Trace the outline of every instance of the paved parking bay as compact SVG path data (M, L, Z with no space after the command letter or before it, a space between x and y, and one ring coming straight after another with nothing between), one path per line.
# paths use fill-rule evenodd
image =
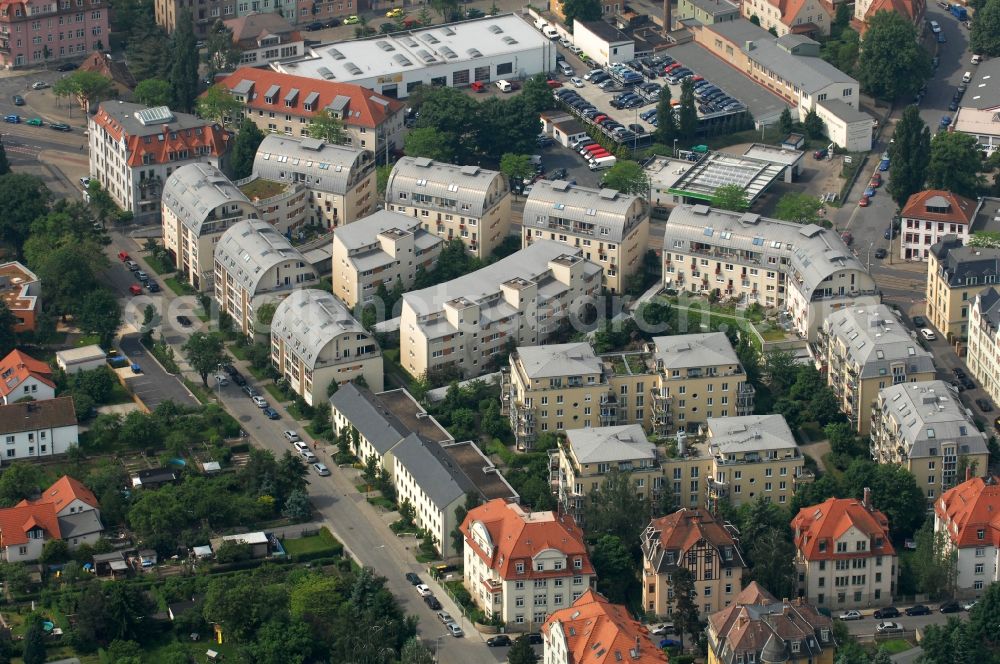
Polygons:
M645 102L641 107L621 110L613 108L610 103L614 96L621 94L621 90L614 92L609 92L589 83L589 81L584 81L584 87L578 89L567 81L564 86L577 92L583 98L594 105L599 111L627 127L631 124L637 123L645 129L647 133L655 131L655 127L647 122L638 118L638 114L655 107L657 102ZM665 84L664 80L658 78L657 83ZM580 119L583 123L587 124L586 119ZM573 110L568 111L575 114Z
M193 398L178 378L165 372L140 343L140 335L136 333L122 336L119 346L120 352L134 362L142 367L143 373L127 378L128 385L137 397L151 410L161 403L170 400L179 405L196 406L200 403Z
M730 96L745 104L756 121L774 122L788 104L778 96L750 79L735 68L711 54L708 50L696 43L692 42L668 49L665 53L726 92ZM675 100L680 94L680 86L671 86ZM663 84L664 79L657 79Z

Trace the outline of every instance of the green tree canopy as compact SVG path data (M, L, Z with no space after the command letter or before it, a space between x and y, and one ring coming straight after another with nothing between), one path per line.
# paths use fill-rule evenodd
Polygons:
M307 131L311 137L320 139L327 143L338 145L344 143L346 135L343 121L335 115L328 109L323 109L313 117L308 126Z
M821 218L819 213L822 208L822 204L817 197L809 194L790 192L783 195L779 200L774 213L776 218L783 220L796 222L802 224L812 224L821 222Z
M77 322L84 333L98 335L101 345L106 348L111 347L111 343L121 323L122 310L117 298L107 289L101 288L89 292L85 294L79 304L77 316Z
M23 257L23 247L31 229L32 222L46 214L51 197L51 193L42 180L36 176L23 173L8 173L0 176L0 199L4 202L0 209L0 240L19 257Z
M239 116L243 106L222 84L216 84L207 89L196 101L195 108L198 115L204 119L212 121L225 126L235 121Z
M699 124L696 105L694 97L693 82L691 78L686 78L681 86L681 90L680 105L678 123L678 132L680 137L686 140L692 139L696 136Z
M500 171L507 176L513 186L521 186L525 180L531 178L534 174L534 168L530 160L530 156L525 154L506 153L502 155L500 162Z
M668 147L673 147L673 141L679 137L676 120L671 103L672 101L670 89L668 85L663 85L661 89L657 106L657 125L655 133L656 142Z
M618 537L622 542L637 543L642 531L648 523L650 512L648 501L636 492L631 473L613 468L605 477L604 483L596 490L588 493L584 504L583 518L587 532L594 535L605 534Z
M778 123L779 129L783 134L787 134L791 132L794 126L792 117L789 108L785 107L780 114Z
M244 118L241 122L235 139L229 161L232 177L236 180L248 177L252 174L253 165L257 150L264 138L263 132L249 119Z
M623 193L646 196L649 190L649 179L641 165L637 162L630 160L619 160L611 168L607 170L603 178L603 186L608 188L617 190Z
M533 648L527 635L520 635L514 642L507 654L507 664L537 664L538 658Z
M220 333L213 332L209 333L201 332L194 332L182 347L186 358L193 368L200 376L204 385L208 387L208 375L215 370L228 359L225 350L224 341Z
M12 350L16 347L17 337L15 330L17 324L17 318L4 302L0 300L0 356L4 357Z
M921 118L919 108L915 105L910 105L904 110L893 134L895 142L890 146L890 178L888 189L898 207L902 208L911 195L922 190L927 176L927 168L930 157L931 136L930 131Z
M971 198L976 198L984 183L983 177L979 172L982 162L976 136L959 132L940 132L931 141L930 157L927 169L927 183L929 187L948 191Z
M976 10L970 33L970 47L973 53L991 57L1000 56L1000 0L988 0L982 7Z
M915 28L908 18L897 12L882 10L866 20L868 27L861 46L865 56L858 60L856 75L863 90L879 99L891 101L901 97L912 97L930 76L932 71L930 57L922 47Z
M572 32L574 20L587 21L596 21L602 19L602 7L599 0L564 0L561 3L563 13L565 17L565 24Z
M735 184L719 186L714 193L711 202L711 207L738 212L743 212L747 210L749 206L745 189L741 185Z
M77 70L60 79L54 84L52 89L54 94L61 97L74 97L82 109L86 110L91 105L101 100L109 98L114 90L113 80L97 72L85 70Z
M407 156L418 157L424 157L438 161L447 162L454 162L456 155L448 135L430 127L412 129L406 136L404 140L404 152Z
M147 106L168 106L172 103L173 95L173 91L171 85L168 81L157 78L151 78L140 81L134 91L134 97L136 101Z
M629 548L620 538L612 535L601 535L594 544L590 552L591 559L598 577L598 590L613 603L627 604L629 591L636 586L636 564Z
M198 71L199 67L198 51L194 31L194 22L190 9L184 8L178 12L174 31L170 39L169 55L170 59L168 78L173 90L175 107L182 111L188 112L193 108L199 87Z
M810 109L802 123L808 137L815 140L821 139L825 134L825 126L823 121L818 115L814 109Z

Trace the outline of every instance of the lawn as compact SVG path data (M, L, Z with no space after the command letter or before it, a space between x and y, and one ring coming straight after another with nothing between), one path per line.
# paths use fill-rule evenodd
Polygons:
M99 344L99 340L100 340L98 335L82 335L76 340L75 345L77 347L82 347L86 346Z
M281 391L276 385L272 383L265 384L265 389L277 402L284 403L290 401Z
M286 190L286 186L278 182L261 178L258 178L238 188L251 200L255 198L262 199L267 199L280 194Z
M214 395L206 388L200 382L196 383L182 376L182 380L185 385L202 404L214 403L215 401Z
M388 511L394 511L397 509L395 503L382 496L367 497L367 501L371 504L382 508Z
M286 409L290 416L291 416L298 421L307 421L312 419L302 412L297 406L295 402L290 402L286 407Z
M338 555L343 551L342 545L325 527L320 529L319 534L293 539L283 539L282 544L289 556L299 560L305 560Z
M174 266L161 260L159 256L149 253L143 257L149 268L161 276L176 273L176 270Z
M247 361L248 357L246 352L246 348L243 346L234 343L227 346L227 350L237 359L243 361Z
M892 639L878 643L878 648L886 650L891 655L901 653L911 649L914 647L911 643L903 639Z
M185 282L180 281L177 277L169 277L164 279L166 286L177 295L193 295L196 293L195 289Z

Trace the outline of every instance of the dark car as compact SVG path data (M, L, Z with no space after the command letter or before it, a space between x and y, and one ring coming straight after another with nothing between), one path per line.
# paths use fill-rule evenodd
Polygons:
M268 419L275 420L280 419L279 413L270 407L265 407L262 412Z
M442 607L441 603L433 595L429 595L424 597L425 603L433 610L440 610Z
M62 72L67 72L76 70L79 66L75 63L71 62L67 62L60 65L57 69L57 71Z
M307 25L305 28L306 31L314 31L323 29L323 25L322 22L316 21Z
M53 123L48 126L52 129L63 132L68 132L72 131L72 127L70 125L62 123Z
M231 377L232 382L241 387L246 386L246 380L241 374L237 373Z
M637 134L645 134L645 129L641 125L635 124L629 124L628 127L631 131Z
M341 19L334 18L327 21L323 24L325 28L329 28L336 27L341 25Z
M184 315L180 315L175 318L179 324L185 327L191 326L192 322L190 318Z
M826 158L828 155L828 149L822 148L823 149L816 150L813 154L814 159L819 160Z
M25 105L25 100L19 95L13 95L12 100L14 105L17 106L21 106Z
M222 365L223 371L231 377L232 377L239 373L235 366L230 363L226 363Z
M405 573L406 580L415 586L420 584L423 582L417 574L412 572Z
M989 401L983 398L979 398L975 400L976 404L982 412L990 412L993 410L992 406Z
M940 605L939 610L942 613L953 613L960 612L961 608L960 604L956 601L949 601Z
M915 327L920 328L927 327L927 323L926 319L919 315L917 316L913 316L912 320Z
M564 168L560 168L551 172L549 179L554 180L561 180L567 178L567 170Z
M887 257L888 253L885 248L880 248L875 251L875 259L883 259Z
M910 607L905 610L906 617L907 616L931 615L931 611L928 607L924 605L919 604Z
M242 386L242 390L247 396L251 398L258 395L258 393L254 387L250 385L246 384Z
M488 638L485 643L490 647L501 647L510 646L512 642L509 636L505 634L501 634Z
M895 607L890 606L875 610L873 614L874 618L878 619L882 619L895 618L900 616L899 610Z
M156 282L152 281L148 281L145 285L149 292L153 293L161 291L160 287Z
M972 381L969 377L965 376L959 379L960 381L966 389L975 389L976 385L974 381Z
M527 635L529 643L535 645L542 644L543 642L541 635L538 633L528 633Z

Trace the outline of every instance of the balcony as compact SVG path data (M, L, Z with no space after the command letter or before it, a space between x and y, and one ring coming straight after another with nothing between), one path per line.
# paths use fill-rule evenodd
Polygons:
M755 388L748 383L741 383L737 388L736 406L737 416L749 415L753 413L755 397Z
M509 368L503 368L500 372L500 382L501 390L500 394L501 406L501 413L504 415L509 415L510 403L512 399L512 376Z

